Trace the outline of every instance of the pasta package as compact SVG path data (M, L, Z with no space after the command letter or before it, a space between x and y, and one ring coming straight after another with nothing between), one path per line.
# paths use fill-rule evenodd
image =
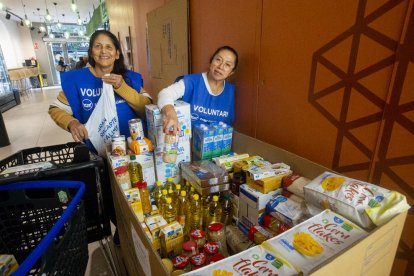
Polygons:
M254 247L235 255L228 257L221 261L213 263L205 267L187 273L184 275L199 276L208 276L247 275L278 275L283 276L298 275L299 271L294 268L294 266L281 256L269 245L262 244Z
M272 248L281 256L295 266L296 270L302 271L304 275L309 274L326 261L334 257L342 251L361 239L367 236L368 233L355 224L330 210L326 210L318 215L307 220L270 240L265 241L262 245L267 245Z
M384 224L396 215L407 210L411 207L407 203L405 196L398 193L378 186L373 184L357 180L329 172L324 172L304 187L305 196L305 200L313 205L322 207L324 209L330 209L344 216L353 221L362 227L368 229Z

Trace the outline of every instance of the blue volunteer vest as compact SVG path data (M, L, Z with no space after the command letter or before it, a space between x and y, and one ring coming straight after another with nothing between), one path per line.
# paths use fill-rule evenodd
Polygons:
M103 83L102 79L94 76L88 67L83 69L70 71L61 74L61 82L62 88L73 112L73 116L83 124L87 122L99 99L102 91ZM129 136L129 132L128 119L137 118L137 116L133 110L122 97L115 93L116 108L118 116L120 131L121 135ZM132 71L127 71L125 81L127 84L139 92L144 84L140 74Z
M202 74L193 74L184 76L185 90L182 100L191 104L191 108L192 124L195 125L207 122L217 122L221 121L232 126L234 119L234 86L228 82L225 82L225 86L223 92L217 96L213 96L209 93L204 81Z

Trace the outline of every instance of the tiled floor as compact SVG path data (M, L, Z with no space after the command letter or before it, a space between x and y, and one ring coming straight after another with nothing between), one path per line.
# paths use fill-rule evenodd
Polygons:
M40 146L46 146L60 144L73 141L71 135L67 132L63 130L54 123L47 112L50 103L54 101L61 87L49 87L42 90L38 89L34 89L28 95L21 98L21 104L7 111L2 114L4 119L9 138L11 145L4 147L0 147L0 160L15 153L20 150ZM104 254L104 252L98 241L94 243L89 244L89 263L85 275L113 275ZM104 242L104 248L110 247L117 257L118 249L113 247L112 242Z

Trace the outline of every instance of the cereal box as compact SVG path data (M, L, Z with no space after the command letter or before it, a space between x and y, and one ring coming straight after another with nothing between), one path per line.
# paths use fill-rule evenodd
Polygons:
M298 275L298 271L285 259L271 247L267 245L263 244L244 251L240 253L211 264L207 266L190 272L184 275L199 276L208 276L206 275L217 276L244 275L278 275L282 276L293 275Z
M342 251L369 234L363 230L358 226L330 210L326 210L318 215L307 220L274 238L263 242L270 246L281 255L306 275L314 270L327 260L333 258Z

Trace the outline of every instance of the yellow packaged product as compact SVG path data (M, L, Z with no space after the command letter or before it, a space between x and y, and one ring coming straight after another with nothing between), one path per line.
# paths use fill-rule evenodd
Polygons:
M205 267L194 270L185 275L191 276L220 276L243 275L276 275L285 276L298 275L298 271L284 258L268 245L262 244L241 252L240 253L211 264Z
M15 255L9 255L4 254L0 255L0 275L9 275L16 271L17 270L19 266L14 256Z
M153 242L153 238L152 235L147 226L143 221L141 224L141 226L143 229L145 233L151 242L151 243Z
M307 275L318 268L323 263L334 258L342 251L351 246L368 235L368 233L355 224L349 221L343 217L329 210L326 210L318 215L309 219L281 234L263 243L271 247L303 273Z
M141 199L139 191L140 190L136 188L132 188L130 189L124 190L124 195L125 195L135 214L140 222L142 222L144 221L144 217L143 212Z
M156 251L160 249L160 242L159 238L160 230L163 226L167 225L167 223L164 218L160 215L153 215L155 216L150 216L145 218L145 223L148 228L150 232L152 237L153 247Z
M305 200L314 205L326 209L328 208L348 218L364 228L370 228L384 224L397 214L407 211L410 207L407 203L405 196L398 193L373 184L357 180L333 173L329 172L325 172L304 186Z
M182 245L184 241L183 229L180 223L175 221L166 225L161 228L159 236L161 247L161 256L171 258L180 254L182 250Z

